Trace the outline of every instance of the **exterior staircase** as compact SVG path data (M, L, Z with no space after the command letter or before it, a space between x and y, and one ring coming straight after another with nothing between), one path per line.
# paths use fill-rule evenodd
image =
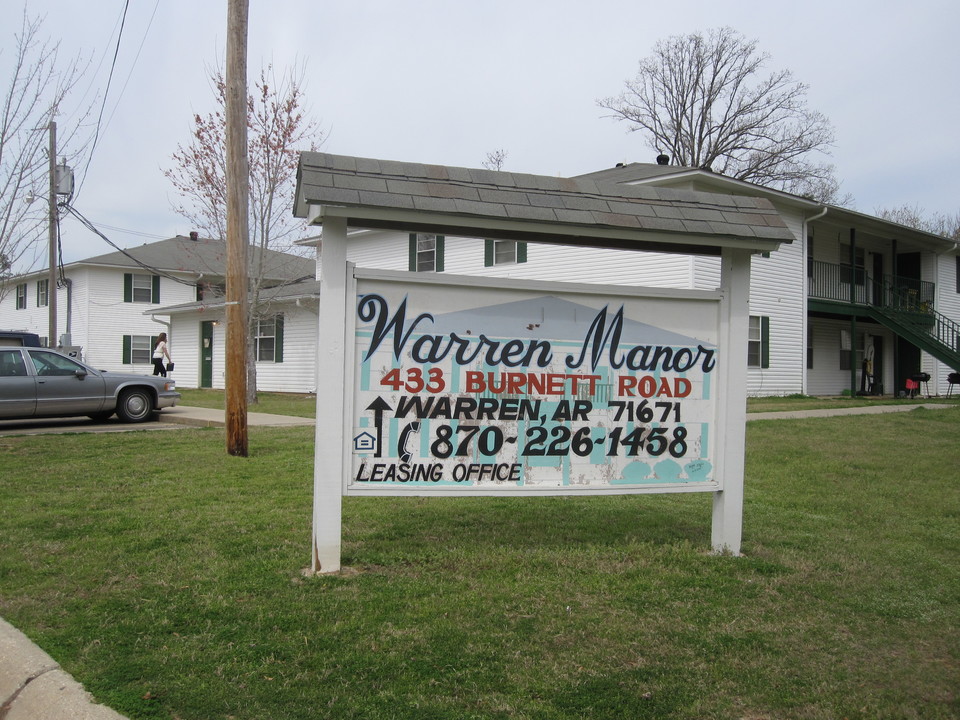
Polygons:
M933 309L934 288L932 284L911 279L885 276L881 279L868 277L859 267L852 273L850 267L817 262L811 264L811 298L825 300L835 307L839 304L856 309L856 313L867 315L954 370L960 373L960 324ZM855 281L851 296L851 278Z

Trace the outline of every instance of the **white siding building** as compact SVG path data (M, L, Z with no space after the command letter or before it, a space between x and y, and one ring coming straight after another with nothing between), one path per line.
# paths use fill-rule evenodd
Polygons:
M46 293L47 271L11 278L0 287L0 328L36 332L45 344L75 349L85 362L99 369L147 374L152 372L152 345L161 331L168 334L170 351L176 365L174 377L181 387L222 387L222 357L204 353L203 320L176 325L168 307L191 306L193 316L200 319L207 306L222 307L226 250L224 242L191 236L181 236L64 265L57 293L57 332L53 342L49 343L49 312ZM310 324L309 301L301 313L295 297L285 326L282 311L264 318L256 342L258 357L257 369L263 378L262 389L292 390L288 377L305 373L301 366L309 364L299 338L312 327L315 338L315 300ZM275 286L273 293L297 280L308 280L315 298L314 261L297 256L267 251L263 284ZM284 330L297 342L297 349L284 353ZM286 360L292 361L291 373L280 366ZM217 327L211 322L212 342L216 341Z
M950 374L960 371L960 261L954 241L865 215L695 169L658 165L633 164L582 176L593 181L677 189L703 201L708 193L769 199L795 239L769 256L755 255L752 262L748 395L829 395L864 392L900 394L913 376L928 373L930 393L945 394ZM477 238L420 236L434 246L420 252L429 259L422 271L529 279L713 290L719 283L719 260L713 257L581 248L550 244L526 243L501 258L491 241ZM361 267L416 270L415 233L381 230L351 231L347 259Z

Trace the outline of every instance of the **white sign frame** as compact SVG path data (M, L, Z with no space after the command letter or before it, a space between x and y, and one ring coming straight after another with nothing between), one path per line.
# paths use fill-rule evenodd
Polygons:
M346 441L352 437L354 411L352 375L355 364L354 340L356 308L355 270L346 261L347 227L345 218L327 217L324 222L323 247L320 269L319 339L317 369L317 413L315 449L312 570L325 573L340 571L342 499L347 490L352 447ZM714 294L719 304L717 346L721 357L716 382L717 400L714 415L718 433L723 435L715 450L715 487L656 488L646 492L684 492L709 490L714 493L711 542L715 552L739 555L742 532L743 478L746 410L746 364L749 308L750 250L726 247L721 249L721 287ZM711 293L644 289L640 292L683 302L684 297L703 299ZM470 278L470 282L494 286L512 281ZM435 278L440 283L450 283L450 276ZM592 288L577 287L578 292L589 292ZM522 287L533 287L533 283L522 281ZM597 288L606 295L610 288ZM387 271L380 271L381 278L388 276ZM361 276L377 275L360 271Z

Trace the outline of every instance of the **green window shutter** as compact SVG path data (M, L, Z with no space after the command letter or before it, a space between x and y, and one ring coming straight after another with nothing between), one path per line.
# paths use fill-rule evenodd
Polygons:
M761 368L770 368L770 320L769 316L761 316Z
M527 263L527 243L522 241L518 241L517 244L516 256L517 258L517 263Z
M409 236L408 261L408 271L415 272L417 268L417 237L416 233L410 233Z
M494 263L494 248L495 240L489 239L485 239L484 254L484 267L492 267Z
M122 347L122 364L131 364L132 348L132 337L129 335L122 335L123 342Z
M152 278L152 303L160 303L160 276L155 274Z
M435 268L436 272L444 272L444 253L445 237L438 235L436 238L436 263Z
M282 314L278 314L275 319L275 356L274 361L277 363L283 363L283 351L284 319Z
M123 280L123 302L129 303L133 301L133 294L132 281L133 275L130 273L124 273Z

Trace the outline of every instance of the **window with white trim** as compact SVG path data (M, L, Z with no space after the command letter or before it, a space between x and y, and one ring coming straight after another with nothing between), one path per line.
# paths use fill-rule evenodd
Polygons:
M409 261L408 270L415 272L444 272L444 236L420 233L410 233L409 238Z
M124 302L133 303L152 303L156 304L160 302L160 275L153 275L134 273L124 273L124 285L123 289L124 297Z
M26 309L27 305L27 283L23 283L16 286L16 310Z
M278 315L262 318L257 321L254 337L255 351L255 357L258 362L273 362L278 363L283 361L283 315Z
M48 305L48 295L49 279L38 280L36 284L36 301L37 307L43 307Z
M749 319L748 338L748 367L768 368L770 363L769 322L769 316L757 316L751 315Z
M123 335L123 353L122 362L125 364L140 364L147 365L152 364L152 360L153 348L159 336L131 335Z
M504 240L486 239L485 244L484 266L488 267L496 265L513 264L525 263L527 260L527 252L526 243L512 240Z

